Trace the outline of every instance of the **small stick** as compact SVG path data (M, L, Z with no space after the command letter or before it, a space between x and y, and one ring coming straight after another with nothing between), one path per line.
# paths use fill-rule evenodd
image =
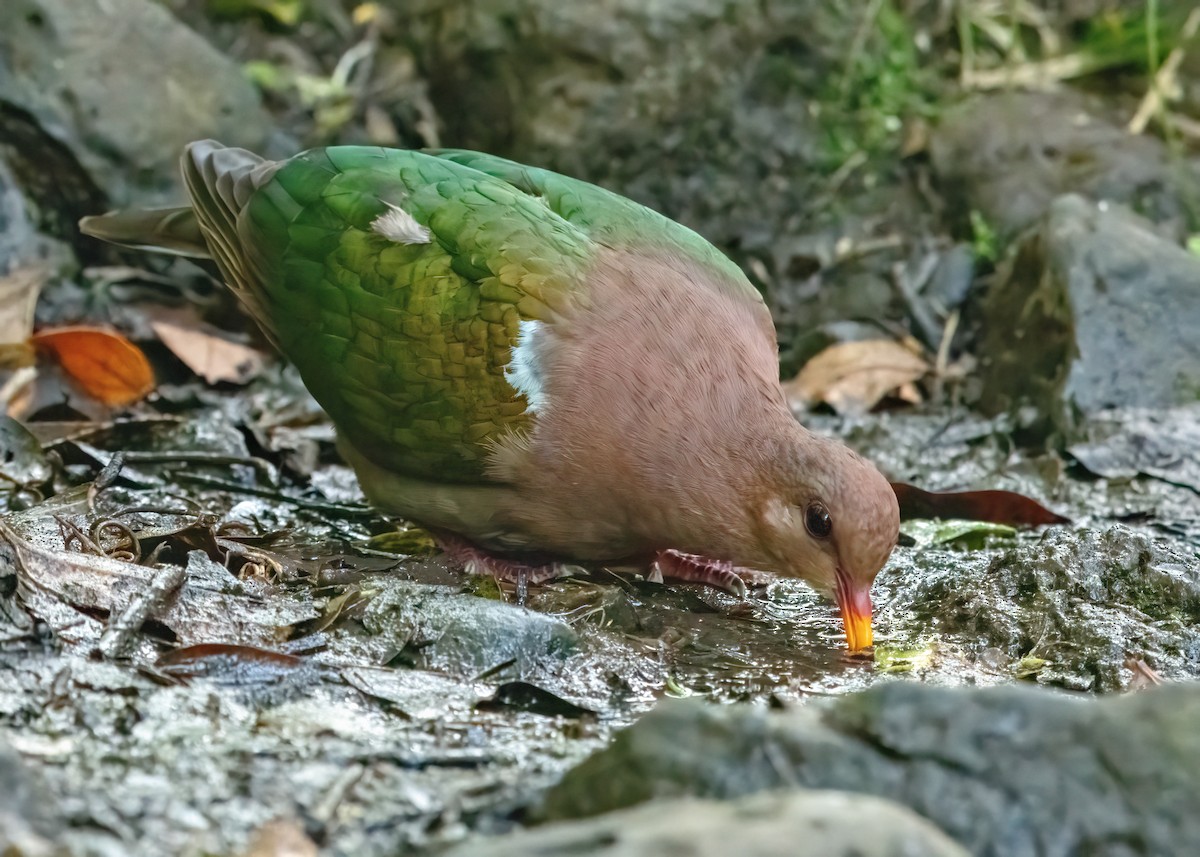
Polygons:
M147 587L135 594L120 612L111 614L108 626L101 636L98 646L101 653L108 659L126 659L129 655L134 636L147 621L160 611L185 582L186 572L183 567L171 565L157 570Z
M1152 117L1162 109L1164 102L1164 93L1171 88L1186 52L1184 45L1195 36L1200 28L1200 5L1189 14L1180 32L1179 41L1169 54L1156 73L1135 114L1127 125L1127 129L1134 134L1143 133Z

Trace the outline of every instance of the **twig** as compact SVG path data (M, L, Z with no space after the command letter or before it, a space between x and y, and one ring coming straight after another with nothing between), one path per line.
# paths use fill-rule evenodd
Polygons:
M126 461L126 453L117 450L103 466L89 487L87 493L87 507L90 512L95 512L95 501L101 493L112 485L118 479Z
M1200 30L1200 5L1189 14L1180 32L1179 40L1157 71L1135 114L1126 127L1133 134L1143 133L1154 115L1161 111L1164 105L1165 95L1173 86L1179 68L1186 53L1186 45Z
M960 320L960 311L956 308L948 316L945 323L937 350L933 380L933 396L940 400L942 395L943 385L946 378L949 362L950 348Z
M10 402L29 384L37 378L37 371L35 366L22 366L14 371L0 389L0 405L7 407Z
M158 613L186 581L186 570L179 566L166 566L155 571L147 587L136 593L120 613L112 613L108 626L98 642L99 651L108 659L122 659L128 656L134 636L149 618Z
M59 526L60 533L65 550L73 550L72 545L78 545L77 553L89 553L96 556L107 556L103 549L76 525L60 515L52 516Z
M1171 125L1175 131L1184 136L1194 140L1200 140L1200 121L1191 118L1180 114L1174 114L1171 118Z
M985 90L1013 87L1045 88L1052 84L1088 75L1116 64L1119 60L1089 52L1078 52L1058 57L996 69L980 70L965 68L961 75L962 87Z
M292 496L276 491L248 486L200 474L183 472L173 476L178 481L215 488L237 494L261 497L288 503L298 507L332 514L344 517L357 518L372 517L374 513L369 506L340 504L308 500Z
M932 348L942 336L942 327L937 321L925 301L921 299L919 292L923 285L927 282L936 266L937 257L931 254L926 259L922 269L917 274L916 278L911 280L905 265L898 263L892 267L892 282L904 303L909 316L916 326L924 344Z

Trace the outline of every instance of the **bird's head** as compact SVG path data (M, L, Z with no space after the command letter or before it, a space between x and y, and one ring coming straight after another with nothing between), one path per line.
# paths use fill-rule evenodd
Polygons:
M869 589L898 541L900 509L893 489L876 467L837 441L803 432L774 459L773 476L761 512L760 542L775 572L801 578L839 605L851 651L872 646L872 604Z

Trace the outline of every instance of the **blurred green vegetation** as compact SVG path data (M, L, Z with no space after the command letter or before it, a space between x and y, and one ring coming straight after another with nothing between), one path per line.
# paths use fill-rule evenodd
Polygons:
M832 172L856 154L894 153L903 147L906 122L936 119L942 106L975 89L1047 85L1064 80L1111 89L1115 75L1128 90L1149 86L1148 77L1177 42L1191 6L1179 2L1095 0L1090 16L1065 16L1056 4L1017 0L967 0L949 5L931 0L870 0L849 9L855 27L840 72L829 76L814 109L822 115L827 145L824 162ZM286 95L313 112L318 138L313 143L334 142L347 125L361 118L361 109L332 109L329 105L347 100L346 80L337 78L339 56L327 48L350 49L364 30L405 16L404 4L336 0L163 0L167 5L221 21L234 21L272 31L279 38L293 38L299 51L272 51L276 55L246 58L247 75L270 96ZM789 56L776 56L769 60L763 85L787 86L793 77ZM303 73L292 67L311 47L316 50ZM419 4L423 13L439 4ZM447 1L446 11L464 5Z

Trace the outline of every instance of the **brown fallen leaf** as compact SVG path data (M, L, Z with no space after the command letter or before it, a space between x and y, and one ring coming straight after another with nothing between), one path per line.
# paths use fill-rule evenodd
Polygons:
M1037 502L1018 493L1001 490L989 490L954 492L929 492L908 484L892 482L892 486L899 502L901 519L928 518L958 519L998 523L1013 526L1029 526L1070 523L1070 519L1056 514Z
M160 671L177 678L193 678L240 671L246 668L255 669L265 674L290 671L303 665L305 661L295 655L251 645L231 643L201 643L179 648L165 654L158 659L155 665Z
M36 355L29 339L33 327L35 306L42 288L49 276L45 266L33 265L16 269L0 278L0 374L0 408L10 416L23 415L32 398L32 387L37 378Z
M1127 689L1133 691L1138 691L1161 685L1165 682L1159 673L1150 666L1144 659L1133 657L1128 657L1123 665L1132 672L1132 676Z
M276 819L260 827L252 836L243 857L318 857L319 849L307 835L300 822L294 819Z
M48 272L44 267L35 265L19 268L0 278L0 347L0 357L6 368L14 365L29 365L32 355L27 342L33 328L35 306L42 288L48 278ZM30 359L22 362L20 358L24 355Z
M794 409L803 409L824 401L840 414L865 414L887 395L899 389L906 400L911 401L918 395L914 383L930 371L930 364L921 356L901 343L892 340L878 339L839 343L831 346L810 359L795 378L783 385L789 402Z
M151 321L151 328L167 348L195 373L211 384L222 382L245 383L257 376L265 363L265 356L256 349L226 338L217 331L185 326L162 320Z
M154 374L146 357L138 347L115 331L83 325L40 330L30 338L34 346L54 356L66 374L88 395L110 408L132 404L144 397L155 388Z

